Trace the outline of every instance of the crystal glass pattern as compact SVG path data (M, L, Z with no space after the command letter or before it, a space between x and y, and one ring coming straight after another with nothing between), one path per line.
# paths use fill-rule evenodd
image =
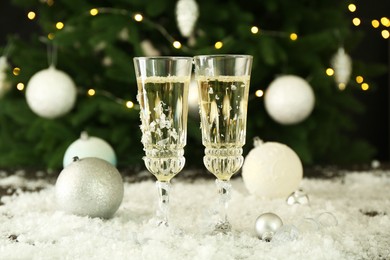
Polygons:
M135 71L137 79L138 93L137 97L140 107L140 113L142 137L141 141L144 147L145 155L143 159L146 167L157 179L156 186L157 186L159 202L156 214L158 224L168 225L169 209L169 200L170 180L183 169L185 164L184 149L186 143L187 127L188 105L188 91L191 77L192 65L192 57L136 57L134 60Z
M252 60L252 56L246 55L202 55L194 57L195 67L195 78L197 82L199 91L199 100L201 124L202 142L205 147L204 166L217 178L216 183L220 195L219 206L219 220L215 227L215 231L225 233L231 231L231 226L228 220L227 215L228 202L230 198L230 194L231 186L229 181L233 174L240 170L243 163L242 148L245 143L246 133L247 108Z

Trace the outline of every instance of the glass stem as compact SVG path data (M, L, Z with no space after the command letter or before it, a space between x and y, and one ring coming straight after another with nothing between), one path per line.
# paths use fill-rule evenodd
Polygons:
M231 225L228 220L228 216L227 213L229 202L231 198L231 186L230 181L226 180L222 180L216 179L216 185L218 189L219 196L218 211L219 216L219 220L216 226L216 231L221 231L224 233L229 232L231 229Z
M157 219L157 224L158 226L165 225L163 226L168 226L169 211L169 194L171 185L169 181L156 181L156 185L158 193L158 205L156 213Z

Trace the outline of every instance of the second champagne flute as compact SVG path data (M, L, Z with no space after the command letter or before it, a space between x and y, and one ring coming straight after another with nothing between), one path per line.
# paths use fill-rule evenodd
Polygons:
M188 90L191 76L192 64L192 57L135 57L134 63L137 80L138 90L137 98L140 105L140 113L142 137L141 141L144 147L145 155L143 158L146 167L157 179L156 184L158 191L159 200L156 215L158 225L163 225L168 226L170 180L183 169L185 163L184 152L184 148L186 144L187 130L188 100Z
M203 55L194 57L195 63L195 78L198 83L202 138L202 142L205 147L204 166L217 177L216 184L220 195L218 212L219 214L219 219L215 226L214 232L228 233L231 229L231 225L228 220L227 215L227 211L231 187L230 180L231 176L239 170L243 163L242 148L245 143L246 131L247 107L252 60L252 56L246 55Z

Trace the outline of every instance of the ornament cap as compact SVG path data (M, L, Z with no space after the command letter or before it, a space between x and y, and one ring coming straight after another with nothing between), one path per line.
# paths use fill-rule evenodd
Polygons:
M263 140L256 136L256 137L253 138L253 145L254 147L258 147L264 143Z
M80 139L83 140L88 140L89 138L88 132L86 131L82 131L80 135Z
M266 242L271 242L272 238L273 238L274 232L263 232L265 233L261 236L261 240L265 241Z

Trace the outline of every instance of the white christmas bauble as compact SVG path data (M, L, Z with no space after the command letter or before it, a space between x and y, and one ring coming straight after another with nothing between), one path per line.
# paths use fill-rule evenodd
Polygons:
M161 55L160 51L155 48L150 40L143 40L140 44L143 51L146 57L147 56L159 56Z
M98 217L103 218L110 218L118 209L123 199L124 189L122 178L117 169L111 164L102 159L90 157L81 159L75 158L75 161L62 170L56 181L55 188L56 199L58 207L65 212L82 216Z
M190 37L194 29L196 21L197 21L199 15L198 6L195 0L178 0L177 4L176 5L176 18L180 33L185 37Z
M285 75L277 78L270 84L265 93L264 101L266 110L271 117L273 119L277 122L285 125L296 124L306 119L311 113L314 107L315 101L314 93L310 85L305 80L300 77L292 75Z
M117 160L116 155L114 150L110 144L104 140L100 138L92 136L88 136L87 132L82 132L80 138L73 142L67 149L64 155L63 162L63 166L65 167L70 164L75 156L80 158L93 157L99 158L105 160L115 166L116 166Z
M7 92L10 90L11 86L10 82L7 79L6 71L9 65L8 64L7 59L5 56L1 56L0 59L0 98L4 96L6 92Z
M26 92L26 99L29 106L33 112L42 117L51 119L59 117L69 112L74 106L77 94L76 87L72 79L65 73L56 69L52 65L52 67L40 71L32 76L27 85Z
M345 85L349 82L351 73L352 71L352 61L349 55L345 52L344 48L340 47L335 55L332 57L331 64L334 70L334 75L336 83L340 85L341 84Z
M188 99L188 103L189 111L190 113L195 115L196 113L198 116L199 112L199 99L198 86L196 81L193 76L192 78L189 87Z
M301 161L295 152L287 146L283 144L275 142L269 142L263 143L260 141L255 141L255 148L252 149L245 158L242 169L242 177L247 190L254 195L265 198L285 198L297 189L303 177L303 169Z

